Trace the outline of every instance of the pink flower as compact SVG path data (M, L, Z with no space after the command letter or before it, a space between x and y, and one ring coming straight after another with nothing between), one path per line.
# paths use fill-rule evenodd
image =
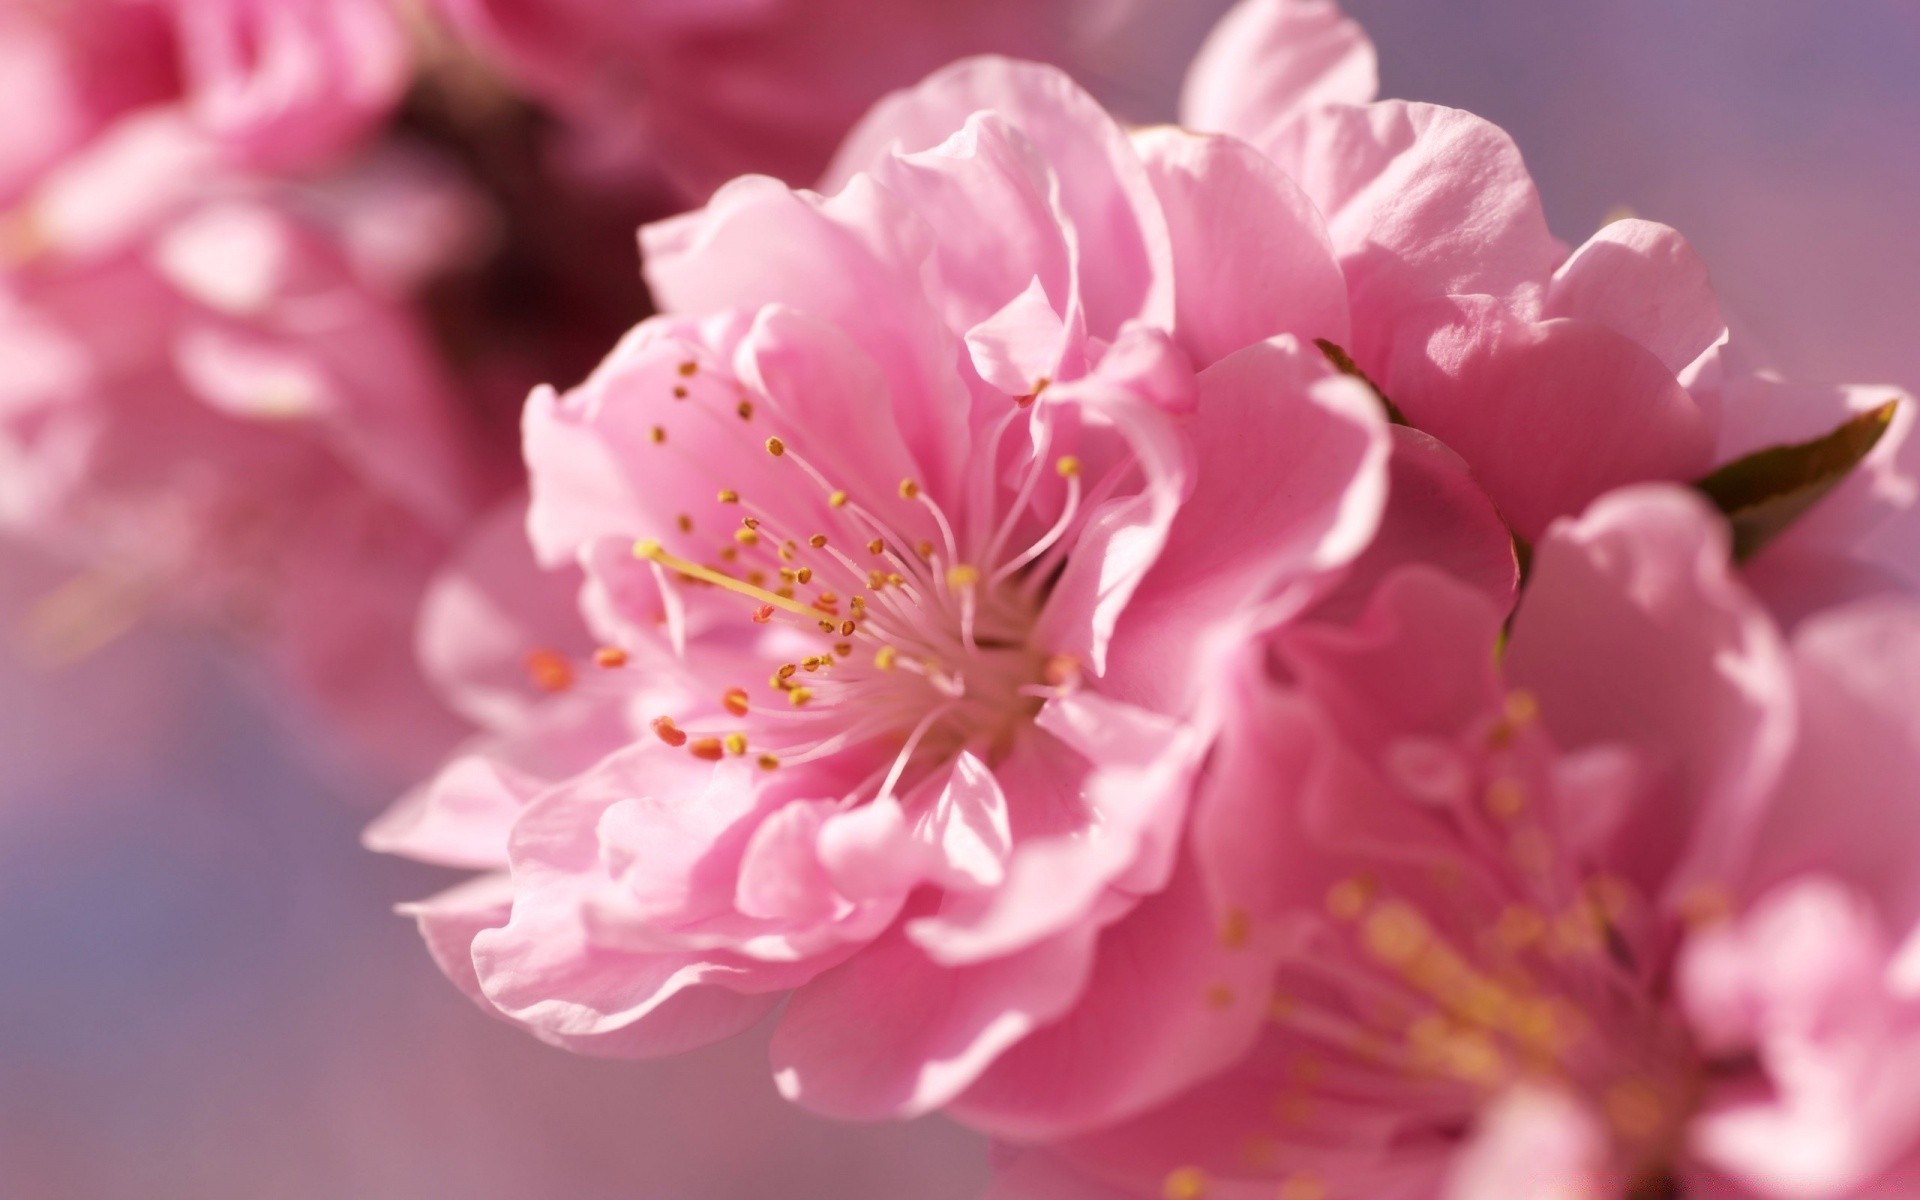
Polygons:
M0 204L5 204L18 181L78 146L114 121L147 110L171 109L236 163L269 170L305 169L335 161L396 107L412 77L412 61L405 31L390 0L78 0L51 6L28 0L0 1L0 92L17 119L0 140Z
M442 14L488 61L570 118L577 157L604 168L656 170L691 199L703 198L727 178L746 172L768 173L799 185L815 180L848 128L880 97L966 55L998 52L1085 69L1085 78L1111 78L1108 90L1148 111L1163 105L1165 55L1155 48L1201 17L1132 0L914 0L882 5L851 0L643 0L613 5L586 0L437 0ZM1200 10L1219 11L1225 0L1203 0Z
M322 183L291 184L227 166L226 156L174 113L156 109L120 119L43 172L5 220L28 233L0 274L0 340L12 365L0 383L0 520L86 572L45 604L34 633L55 657L81 654L152 609L240 630L348 728L403 760L433 761L457 730L411 666L411 612L429 573L489 487L442 365L410 306L419 282L470 241L473 201L442 169L402 153L372 155ZM389 253L380 236L407 232L408 254Z
M1011 1170L999 1196L1051 1196L1049 1174L1076 1175L1086 1196L1287 1197L1862 1197L1902 1194L1920 1177L1920 1001L1908 942L1920 905L1910 854L1920 818L1908 792L1920 755L1913 680L1920 663L1920 608L1909 598L1871 600L1808 617L1789 639L1732 571L1724 527L1696 496L1647 486L1617 493L1547 532L1506 651L1496 657L1503 615L1479 592L1420 566L1395 574L1354 628L1293 627L1274 638L1271 664L1252 654L1195 813L1194 848L1227 930L1274 971L1232 1001L1267 1013L1267 1031L1237 1067L1140 1120L1062 1145Z
M1210 674L1246 628L1344 601L1341 584L1412 550L1420 515L1381 514L1390 477L1455 517L1437 551L1506 597L1514 575L1506 535L1455 459L1428 439L1391 436L1373 396L1282 329L1338 332L1346 317L1338 276L1309 208L1239 148L1203 141L1145 157L1092 100L1047 68L980 59L881 109L852 145L877 147L831 197L748 178L723 189L707 209L645 230L649 282L665 314L639 326L580 389L537 392L526 414L533 545L545 564L584 569L580 606L611 670L588 668L582 634L500 542L444 587L424 627L433 658L498 729L370 832L375 847L499 873L417 908L435 957L485 1005L560 1045L602 1053L659 1054L729 1034L786 1002L773 1053L786 1094L828 1113L869 1118L946 1107L982 1127L1039 1136L1132 1113L1232 1060L1254 1025L1192 1000L1180 981L1240 962L1215 942L1196 876L1177 857L1193 777L1216 720ZM1234 204L1221 217L1275 229L1244 270L1292 274L1300 286L1264 318L1208 301L1203 274L1226 247L1198 217L1212 189ZM565 692L540 702L516 676L528 666Z

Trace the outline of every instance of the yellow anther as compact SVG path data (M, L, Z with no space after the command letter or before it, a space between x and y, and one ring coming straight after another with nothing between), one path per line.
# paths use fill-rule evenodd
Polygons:
M760 536L757 531L751 528L742 528L734 531L734 538L740 545L748 547L756 546L760 540Z
M736 411L741 420L751 420L754 410L754 405L749 401L743 400L736 406Z
M665 443L667 439L667 431L663 426L655 425L650 429L650 439L656 445Z
M792 562L796 560L797 544L791 540L786 540L779 548L778 553L781 560L787 562Z
M830 494L828 500L829 506L836 509L844 507L848 502L849 498L848 493L843 490L836 490Z
M1519 816L1527 807L1527 795L1523 784L1518 780L1510 778L1501 778L1489 785L1484 797L1484 801L1487 811L1496 818L1503 821L1509 821Z
M803 687L794 687L788 693L789 702L794 708L804 707L813 697L813 693L810 689Z
M691 377L696 374L699 368L697 362L691 361L685 361L678 365L678 373L683 377Z
M946 580L948 587L953 590L959 590L971 587L978 583L981 577L979 569L967 564L957 564L947 569Z
M741 523L743 527L756 530L760 528L761 523L758 517L747 516L742 518Z
M749 696L745 689L738 687L728 689L723 695L722 700L723 707L731 714L737 717L745 717L749 710Z
M901 497L910 500L917 498L921 492L920 485L910 477L901 481L898 488Z
M1545 935L1547 923L1543 915L1535 908L1520 904L1510 904L1500 912L1495 925L1495 936L1501 945L1510 951L1518 951L1536 943Z
M783 441L778 436L768 438L765 444L767 450L770 455L777 457L784 455L786 447Z
M882 645L876 653L874 660L874 666L881 670L892 670L896 663L898 655L897 649L890 645Z
M853 644L849 642L837 642L833 648L834 652L838 657L845 658L850 656L853 652Z
M1209 1176L1201 1168L1188 1166L1179 1168L1169 1173L1163 1182L1162 1193L1164 1200L1204 1200L1209 1188Z
M780 764L778 757L769 753L763 753L757 757L757 764L762 770L769 771L777 769Z
M849 637L853 636L857 629L857 624L851 620L845 620L840 623L838 630L841 637Z
M931 559L935 550L933 542L924 540L915 545L916 553L923 559Z
M792 573L795 580L800 584L806 584L810 583L814 573L810 567L803 567Z
M798 665L793 663L783 664L776 672L776 676L783 680L791 678L799 669Z
M1055 465L1057 473L1064 478L1077 476L1081 473L1082 467L1080 458L1069 455L1058 458Z
M885 548L885 544L883 539L877 537L870 540L867 544L867 549L869 553L876 555L881 554Z
M717 502L725 504L735 504L739 503L740 499L739 493L732 489L721 489L717 494Z
M1522 689L1516 689L1507 695L1504 705L1504 716L1507 723L1516 728L1523 727L1538 719L1540 708L1537 697L1529 691Z
M745 755L748 748L748 741L745 733L735 732L726 735L723 739L723 743L728 753L736 757Z
M1390 902L1377 907L1368 914L1362 926L1363 941L1368 951L1383 962L1400 965L1410 962L1428 943L1429 933L1425 919L1414 909L1404 903Z
M1223 946L1233 950L1244 947L1250 939L1251 931L1251 916L1243 909L1233 908L1226 911L1223 915L1219 931L1219 938Z
M1374 889L1369 881L1359 878L1351 878L1338 882L1329 889L1326 900L1327 911L1337 919L1344 921L1355 920L1363 913L1371 900Z
M793 583L797 581L798 577L798 573L790 568L782 567L777 569L779 576L785 583Z
M823 634L833 635L836 631L836 624L830 620L822 619L816 623Z
M574 682L573 669L564 656L554 650L542 648L533 650L526 655L525 664L530 681L540 690L549 693L559 693L568 690Z

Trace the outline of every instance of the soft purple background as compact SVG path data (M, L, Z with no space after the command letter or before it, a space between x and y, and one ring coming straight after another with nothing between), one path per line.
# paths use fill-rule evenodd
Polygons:
M548 1050L481 1016L443 984L388 906L436 887L443 876L362 854L355 837L377 790L307 762L205 642L148 635L123 642L78 668L51 676L0 650L0 1193L10 1197L631 1198L638 1200L961 1200L983 1175L979 1145L934 1121L896 1130L829 1127L783 1108L767 1083L761 1045L746 1043L663 1064L591 1063ZM1582 5L1513 0L1351 0L1381 46L1387 93L1468 106L1513 130L1538 175L1558 232L1576 241L1619 206L1684 228L1714 267L1726 304L1781 365L1800 375L1920 384L1920 4L1912 0L1619 0ZM0 611L8 622L59 575L11 553L0 558Z

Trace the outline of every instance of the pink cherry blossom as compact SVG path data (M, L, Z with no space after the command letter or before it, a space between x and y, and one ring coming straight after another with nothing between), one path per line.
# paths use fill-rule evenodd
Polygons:
M1229 724L1197 802L1194 848L1232 940L1274 968L1257 986L1220 1000L1264 1011L1268 1030L1237 1067L1137 1121L1060 1145L1011 1168L997 1196L1038 1197L1061 1175L1092 1196L1529 1197L1864 1197L1903 1194L1920 1166L1920 1005L1908 942L1920 905L1909 855L1920 814L1908 794L1920 749L1911 682L1920 659L1920 609L1910 597L1869 599L1807 617L1789 637L1733 572L1724 525L1696 496L1652 485L1613 494L1547 533L1504 655L1496 655L1503 615L1478 591L1418 565L1392 576L1354 627L1294 626L1244 663Z
M1416 551L1420 520L1382 511L1391 479L1458 518L1440 552L1504 600L1514 582L1508 537L1455 458L1428 438L1391 434L1375 398L1297 338L1182 293L1189 255L1220 253L1189 215L1214 169L1283 200L1277 211L1245 213L1286 233L1260 265L1320 282L1278 320L1342 324L1340 283L1310 209L1231 147L1180 158L1199 180L1166 171L1066 77L1043 67L977 59L880 110L851 144L875 149L831 196L749 178L725 187L706 209L644 231L649 283L664 312L632 332L581 388L536 393L526 415L532 545L547 566L585 571L578 602L592 641L509 544L494 541L438 591L423 633L441 672L496 730L369 832L375 847L497 873L415 909L436 957L481 1003L557 1044L598 1053L658 1054L730 1034L786 1002L773 1045L778 1082L797 1101L843 1117L902 1115L944 1106L981 1127L1040 1136L1132 1113L1232 1060L1253 1026L1189 1002L1180 980L1223 964L1197 878L1177 857L1193 777L1217 718L1209 675L1246 628L1345 603L1342 582ZM570 687L543 700L516 677L530 665Z

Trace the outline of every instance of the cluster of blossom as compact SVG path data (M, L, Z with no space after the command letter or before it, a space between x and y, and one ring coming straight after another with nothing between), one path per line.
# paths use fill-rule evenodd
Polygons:
M365 748L414 772L433 764L464 732L415 669L413 614L434 570L485 516L520 490L514 414L535 382L576 380L648 308L633 249L633 228L700 198L718 180L751 169L809 181L865 105L961 53L1013 49L1063 60L1149 32L1122 0L974 0L934 3L511 0L0 0L0 96L11 115L0 141L0 532L29 537L84 572L31 615L29 635L52 657L83 655L154 610L230 629Z
M1554 238L1511 139L1467 112L1376 98L1373 48L1329 0L1243 0L1192 64L1177 126L1128 127L1059 68L997 56L963 59L870 109L810 190L752 175L640 233L655 308L577 388L534 390L521 427L529 496L473 523L422 606L420 666L480 733L368 832L373 847L483 874L412 909L436 962L482 1006L553 1044L594 1055L659 1056L733 1035L775 1014L774 1078L793 1101L841 1119L947 1114L1003 1143L996 1200L1862 1200L1920 1190L1920 796L1920 464L1911 403L1889 389L1790 386L1731 338L1699 257L1668 227L1623 219L1573 249ZM107 475L151 508L150 459L204 458L213 437L167 415L301 418L358 488L433 525L444 499L435 429L369 441L351 412L439 410L435 360L282 310L283 288L338 278L357 246L351 202L318 203L334 252L305 254L253 159L335 144L356 125L340 94L390 94L364 46L328 66L319 113L277 99L268 118L219 89L159 108L160 149L211 156L190 175L90 109L81 134L193 190L72 183L78 229L142 230L82 274L15 251L10 304L43 321L72 287L75 335L122 341L100 303L169 314L134 344L27 354L29 380L166 363L165 409L31 501L97 503ZM825 123L867 98L795 86L785 69L857 74L838 12L903 40L953 6L831 4L803 18L775 0L445 1L477 43L577 124L574 167L605 181L666 150L686 188L754 160L806 180L816 151L783 122ZM437 257L379 248L380 286L343 293L404 329L391 306ZM6 401L42 473L63 462L59 391L32 408ZM66 210L47 201L11 245L60 243ZM321 382L373 361L381 395L365 403ZM316 516L317 485L266 467L302 521ZM214 472L251 516L272 504L260 481ZM397 194L349 172L309 195ZM232 536L194 510L183 537ZM92 408L127 394L90 378Z

